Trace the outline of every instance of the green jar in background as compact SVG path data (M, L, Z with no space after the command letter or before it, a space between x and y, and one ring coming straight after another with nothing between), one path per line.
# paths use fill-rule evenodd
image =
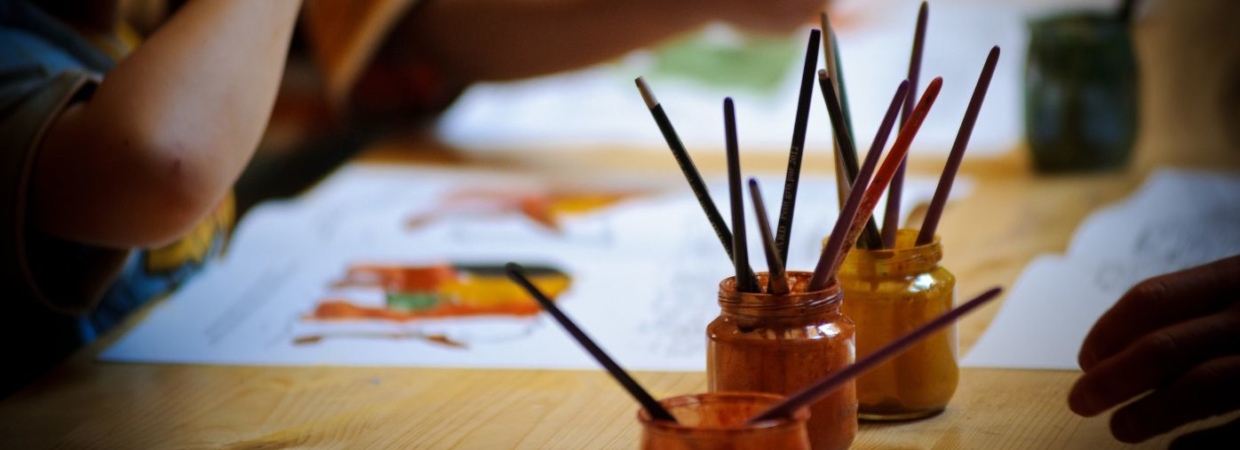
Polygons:
M1025 131L1035 169L1044 173L1105 170L1124 166L1130 158L1135 139L1138 114L1137 67L1128 27L1117 15L1094 12L1070 12L1037 18L1029 21L1030 36L1024 81Z

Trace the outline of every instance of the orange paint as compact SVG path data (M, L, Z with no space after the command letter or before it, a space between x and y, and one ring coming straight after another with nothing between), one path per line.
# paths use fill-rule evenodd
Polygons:
M351 265L344 279L336 283L335 287L382 287L385 291L400 292L433 291L441 284L456 279L457 273L451 266L445 265L408 267L402 266L364 265Z
M383 307L370 307L355 305L347 300L339 299L331 299L320 303L311 315L312 318L320 320L384 320L398 322L407 322L422 319L453 317L462 317L486 315L531 316L541 312L540 307L531 301L527 304L504 304L482 308L465 305L443 304L424 311L397 311Z
M330 295L318 304L313 312L307 315L306 319L323 321L376 320L403 323L425 319L457 317L490 316L526 317L538 314L542 309L522 289L504 276L501 267L488 265L461 265L403 266L359 264L349 267L344 278L332 285L338 288L374 288L382 290L385 301L383 305L364 305L339 293ZM532 281L554 299L568 288L571 281L568 276L558 269L547 267L536 267L532 274Z
M460 214L470 214L486 216L496 216L508 214L519 214L548 229L555 231L561 231L560 221L566 216L588 214L611 206L626 199L639 195L638 193L618 192L583 192L575 189L562 191L544 192L509 192L482 190L478 191L461 191L447 195L434 208L411 217L406 223L408 227L413 228L424 226L443 217Z

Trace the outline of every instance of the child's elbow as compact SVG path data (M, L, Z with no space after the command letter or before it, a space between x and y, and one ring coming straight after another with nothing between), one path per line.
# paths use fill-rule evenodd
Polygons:
M229 158L228 143L220 136L229 136L210 126L187 127L163 120L140 120L140 115L101 114L79 108L68 113L49 131L35 173L32 190L32 212L38 230L64 239L110 248L154 248L179 240L213 212L229 192L236 177L236 161Z
M229 183L211 167L212 161L189 156L208 154L180 149L174 144L167 144L144 152L147 156L130 197L134 199L130 215L143 223L141 233L135 235L135 246L147 248L159 247L176 241L185 236L214 211L230 189Z
M213 211L219 199L205 195L201 192L194 192L190 186L185 186L174 183L163 183L161 189L144 199L145 204L134 216L140 219L146 217L144 230L134 243L136 247L155 248L169 244L183 238Z

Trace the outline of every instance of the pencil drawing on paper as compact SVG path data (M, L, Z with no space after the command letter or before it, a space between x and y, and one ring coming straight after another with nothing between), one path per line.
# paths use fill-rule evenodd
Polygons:
M1235 232L1235 224L1240 223L1240 208L1214 210L1203 214L1166 220L1144 226L1138 236L1130 259L1104 262L1096 274L1095 281L1098 287L1111 294L1119 295L1143 279L1165 273L1173 272L1209 262L1240 252L1240 233Z

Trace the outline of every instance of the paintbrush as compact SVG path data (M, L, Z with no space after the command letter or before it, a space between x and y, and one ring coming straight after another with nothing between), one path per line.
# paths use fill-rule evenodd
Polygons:
M768 266L768 284L767 293L775 295L786 295L789 291L789 283L786 273L785 264L779 255L775 240L772 235L764 201L756 178L749 178L749 186L753 208L757 217L757 221L760 230Z
M855 186L859 171L856 152L854 147L850 129L845 123L841 105L838 100L832 83L825 71L819 70L819 82L832 126L839 138L837 142L841 149L839 153L847 178L846 186L849 193ZM862 248L881 248L881 237L876 223L872 218L867 220L865 228L858 244ZM891 128L887 127L888 133L881 136L885 143Z
M887 188L896 169L901 162L941 89L943 79L936 77L929 85L916 107L908 123L901 129L893 146L881 167L875 174L872 182L868 187L858 183L850 194L850 200L859 195L859 204L850 218L842 212L837 222L837 229L842 226L841 221L849 224L845 235L839 238L834 231L819 259L809 285L809 291L823 290L835 273L847 252L854 244L860 234L866 219L868 219L882 194ZM832 239L843 239L834 246L830 245ZM865 190L863 195L854 191Z
M820 15L820 22L823 35L823 49L827 74L831 81L841 107L844 125L848 130L849 137L853 135L853 131L848 98L844 82L842 65L838 42L831 26L828 14L824 11ZM853 179L846 176L845 168L842 164L842 149L837 136L833 143L833 158L837 180L837 188L838 204L842 207L848 194ZM851 156L854 161L857 159L855 141L850 146L855 150Z
M656 123L668 145L674 157L714 231L724 248L730 260L733 259L732 235L713 201L701 176L683 145L667 115L644 78L638 77L635 81L640 92Z
M916 245L926 245L933 241L936 229L941 217L966 149L1000 56L1000 47L994 46L989 53L960 127L929 208L916 241Z
M894 248L901 214L900 207L907 160L906 156L906 161L898 168L889 188L882 231L883 248ZM917 19L907 78L910 83L910 88L913 92L917 91L925 41L925 37L928 18L928 2L922 1ZM908 120L913 108L913 99L910 95L905 102L901 117L900 125L903 126Z
M749 265L741 183L741 179L734 106L732 98L725 98L724 105L725 134L728 171L728 183L730 199L734 254L733 263L736 275L736 284L738 292L758 292L757 279Z
M811 30L804 61L800 89L794 123L793 135L785 178L785 183L776 233L776 242L779 252L780 261L786 261L798 187L813 86L813 78L817 63L817 49L820 38L820 30Z
M818 280L819 284L814 284L820 271L824 273L833 269L829 267L822 267L823 263L833 262L835 259L827 256L838 254L842 249L852 223L856 217L861 201L887 139L898 115L900 105L908 94L908 80L901 82L882 121L865 161L861 168L856 181L848 196L820 257L817 269L811 279L810 286L820 286L825 289L828 279Z
M511 262L506 265L507 275L524 289L576 340L647 410L653 419L677 422L675 418L599 347L543 293L524 275L522 267L515 263Z

